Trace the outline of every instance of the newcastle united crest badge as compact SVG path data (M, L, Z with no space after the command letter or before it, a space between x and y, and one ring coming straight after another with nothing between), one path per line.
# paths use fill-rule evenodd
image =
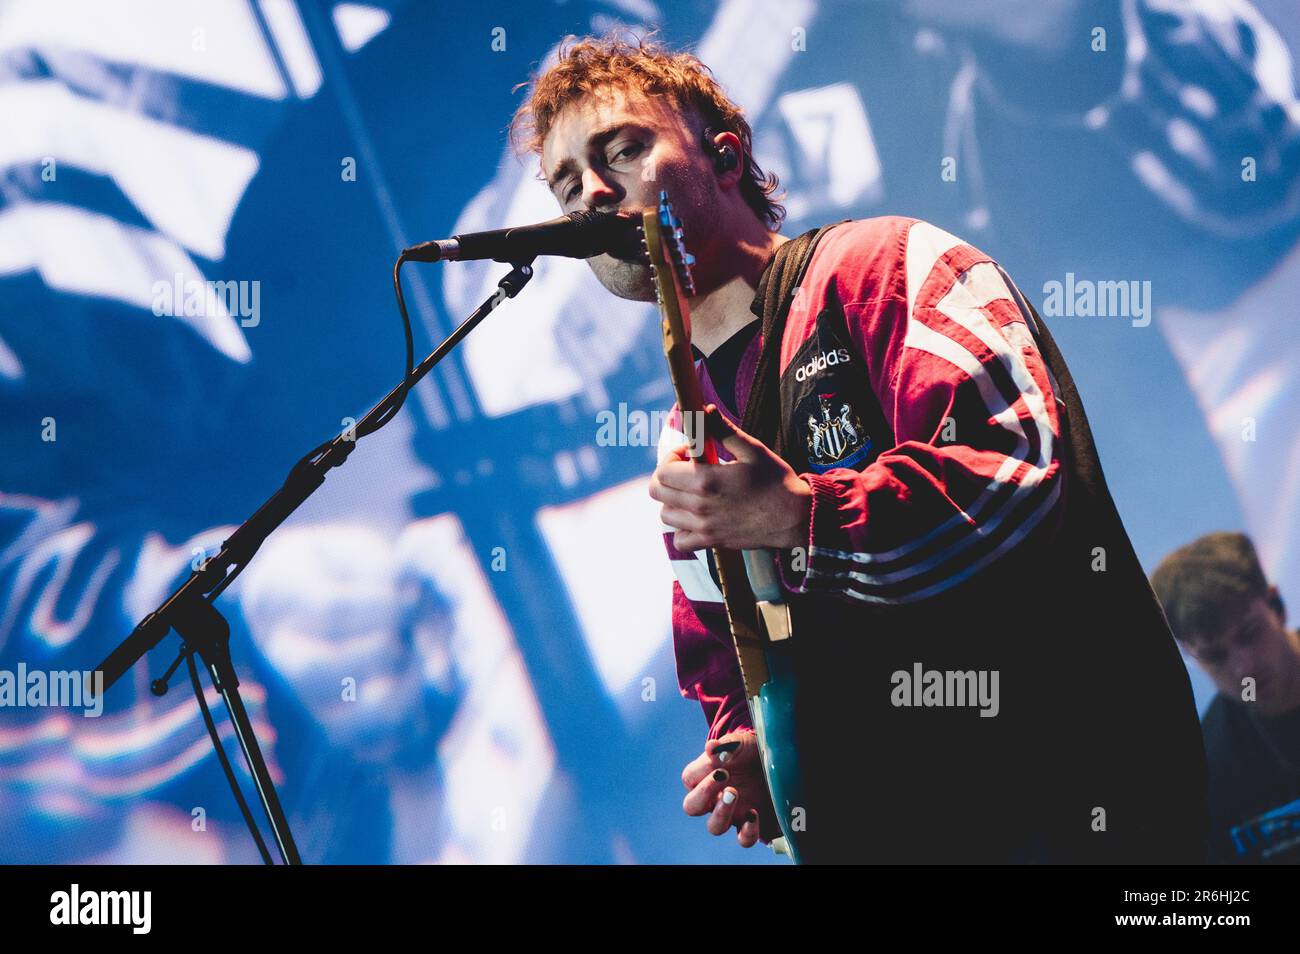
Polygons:
M809 465L813 472L820 473L839 467L852 467L864 459L870 451L872 443L853 407L834 393L813 393L803 401L796 415L796 420L805 433Z

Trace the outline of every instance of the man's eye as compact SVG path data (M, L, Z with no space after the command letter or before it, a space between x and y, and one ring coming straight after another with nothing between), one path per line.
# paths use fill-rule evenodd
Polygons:
M569 189L565 196L566 201L574 198L576 193L580 192L581 187L579 185L575 185Z
M630 153L629 158L639 153L643 147L638 143L630 143L615 154L614 159L616 160Z

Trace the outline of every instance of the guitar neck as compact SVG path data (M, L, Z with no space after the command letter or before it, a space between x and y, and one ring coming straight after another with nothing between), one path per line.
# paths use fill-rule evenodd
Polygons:
M648 209L644 214L643 227L661 312L664 352L692 458L697 465L718 465L715 445L704 437L704 402L689 338L689 308L675 264L665 252L666 237L662 233L658 213ZM744 559L739 551L715 547L713 553L728 619L747 696L753 698L768 679L768 670L756 604L749 586Z

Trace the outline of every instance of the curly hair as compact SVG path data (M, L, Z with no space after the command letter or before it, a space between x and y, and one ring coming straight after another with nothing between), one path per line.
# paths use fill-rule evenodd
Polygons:
M517 155L540 154L545 140L560 112L571 103L612 88L653 96L670 96L682 110L694 109L713 134L730 130L740 139L744 173L740 184L743 198L770 230L778 230L787 212L773 197L780 184L776 174L764 173L752 156L752 131L742 109L725 94L708 67L690 52L674 52L647 37L630 44L614 31L599 37L566 36L560 46L557 62L534 80L528 98L517 110L509 125L509 139ZM520 82L511 92L529 84Z

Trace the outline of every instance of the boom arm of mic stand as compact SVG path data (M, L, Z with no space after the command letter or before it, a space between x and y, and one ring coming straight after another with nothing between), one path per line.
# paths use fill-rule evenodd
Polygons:
M514 266L497 284L506 294L494 293L441 344L413 370L410 380L394 388L349 431L337 436L318 457L302 462L291 471L283 486L225 541L220 552L205 562L202 569L196 571L153 612L146 616L125 640L93 670L104 674L101 692L106 690L168 634L172 614L190 598L201 597L225 586L245 566L268 536L323 483L328 470L343 463L355 445L351 435L370 433L366 425L374 422L406 391L421 379L506 297L514 298L533 275L530 259Z

